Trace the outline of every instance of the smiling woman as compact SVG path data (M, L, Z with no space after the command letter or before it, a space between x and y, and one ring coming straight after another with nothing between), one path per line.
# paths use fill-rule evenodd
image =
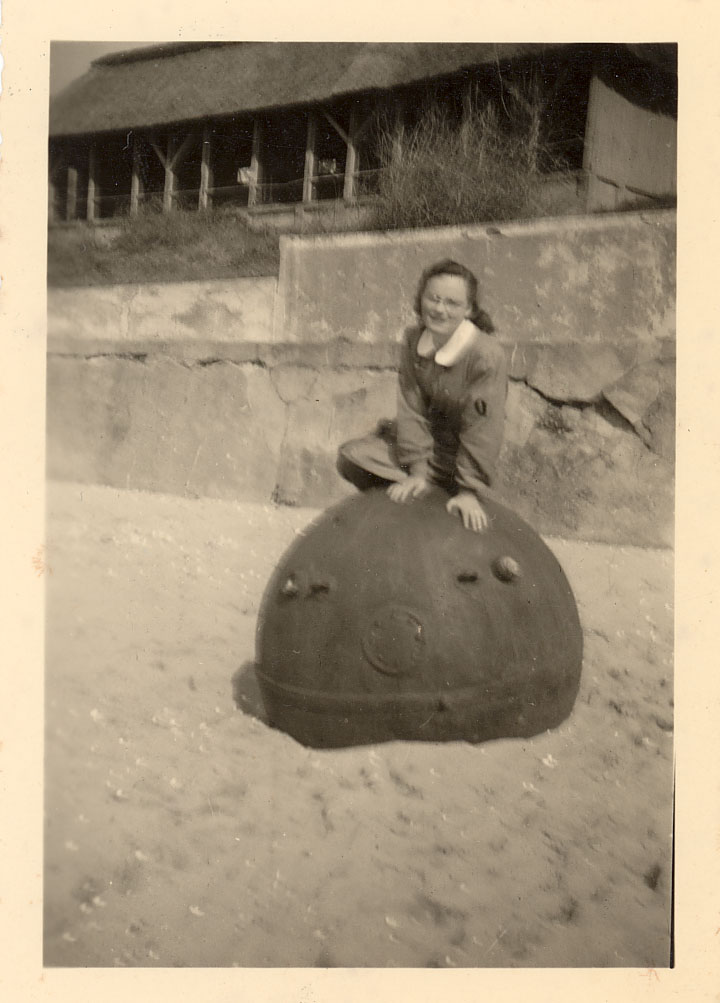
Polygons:
M481 500L494 480L494 468L502 443L508 370L503 349L491 336L495 326L478 304L478 282L472 271L447 258L431 266L422 275L414 302L419 324L405 333L399 372L397 421L381 422L376 433L341 445L338 463L340 474L361 489L389 481L388 494L393 501L404 504L427 494L435 483L451 494L446 510L459 513L465 528L479 532L487 527L487 516Z

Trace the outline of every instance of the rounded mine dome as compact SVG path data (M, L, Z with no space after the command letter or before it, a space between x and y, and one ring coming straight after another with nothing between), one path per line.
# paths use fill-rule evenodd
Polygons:
M560 724L571 712L579 685L582 661L582 634L573 593L557 560L535 531L512 511L496 502L484 501L491 525L482 533L471 532L445 510L447 495L438 489L408 505L394 504L380 488L353 496L328 509L284 555L265 590L257 628L256 672L270 723L309 746L330 747L401 739L478 742L494 738L530 736Z

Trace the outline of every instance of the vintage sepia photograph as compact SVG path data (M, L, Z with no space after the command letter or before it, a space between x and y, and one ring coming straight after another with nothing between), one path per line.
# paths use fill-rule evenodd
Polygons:
M50 46L47 255L46 538L32 559L45 589L43 963L47 968L664 969L674 966L674 576L678 45L670 42L57 41Z

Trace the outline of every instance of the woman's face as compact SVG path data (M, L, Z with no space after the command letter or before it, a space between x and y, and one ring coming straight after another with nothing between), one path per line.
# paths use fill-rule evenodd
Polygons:
M465 280L460 276L442 274L431 277L427 283L421 297L421 317L424 327L434 334L447 338L453 333L462 320L469 316L472 311Z

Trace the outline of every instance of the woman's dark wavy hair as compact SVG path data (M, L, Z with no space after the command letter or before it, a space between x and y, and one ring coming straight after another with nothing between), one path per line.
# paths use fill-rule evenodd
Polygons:
M477 327L487 333L493 333L495 329L493 322L487 313L478 304L479 287L477 278L470 269L452 259L443 259L430 266L422 274L415 297L414 308L417 315L421 316L421 300L428 282L435 276L443 275L460 276L465 282L468 296L471 306L471 312L469 318Z

